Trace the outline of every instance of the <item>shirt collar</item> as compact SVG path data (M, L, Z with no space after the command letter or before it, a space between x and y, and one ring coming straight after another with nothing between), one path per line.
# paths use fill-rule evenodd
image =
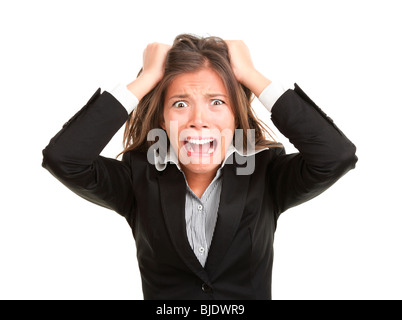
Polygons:
M154 152L154 160L155 166L158 171L163 171L166 167L169 162L176 164L177 168L181 171L180 165L176 154L169 145L169 148L165 156L160 155L155 149ZM253 151L249 152L244 152L238 149L232 144L231 144L228 149L226 153L225 157L220 167L220 170L224 166L228 158L235 152L242 156L246 156L247 157L252 156L262 151L270 149L267 147L262 147L253 149Z

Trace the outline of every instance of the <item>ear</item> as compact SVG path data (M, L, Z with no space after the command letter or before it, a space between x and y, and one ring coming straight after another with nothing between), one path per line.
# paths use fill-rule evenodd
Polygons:
M162 129L166 131L166 128L164 119L162 118L160 122L160 125Z

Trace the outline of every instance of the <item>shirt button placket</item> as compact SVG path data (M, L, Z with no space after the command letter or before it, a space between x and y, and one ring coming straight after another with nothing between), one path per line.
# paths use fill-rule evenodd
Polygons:
M212 293L212 288L208 285L205 283L203 283L201 287L203 292L208 293Z

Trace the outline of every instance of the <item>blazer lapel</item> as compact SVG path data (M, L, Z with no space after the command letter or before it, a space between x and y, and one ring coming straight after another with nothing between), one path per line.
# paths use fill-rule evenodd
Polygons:
M236 171L237 167L235 164L231 165L226 164L223 168L223 181L219 207L217 221L211 245L206 264L206 269L209 275L217 276L216 271L225 255L238 228L245 206L249 185L250 175L237 175ZM210 281L214 281L212 277Z
M159 177L161 201L164 219L172 242L179 255L187 266L205 282L209 283L208 277L206 272L199 262L191 248L187 236L185 220L185 207L186 183L183 175L174 164L168 164L166 168Z

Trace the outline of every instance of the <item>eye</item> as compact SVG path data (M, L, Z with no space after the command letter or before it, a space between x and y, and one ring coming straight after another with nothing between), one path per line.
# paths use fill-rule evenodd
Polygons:
M216 100L212 100L212 105L221 105L225 103L225 102L221 100L215 99Z
M176 101L173 105L174 107L179 108L183 108L188 106L186 102L182 101Z

